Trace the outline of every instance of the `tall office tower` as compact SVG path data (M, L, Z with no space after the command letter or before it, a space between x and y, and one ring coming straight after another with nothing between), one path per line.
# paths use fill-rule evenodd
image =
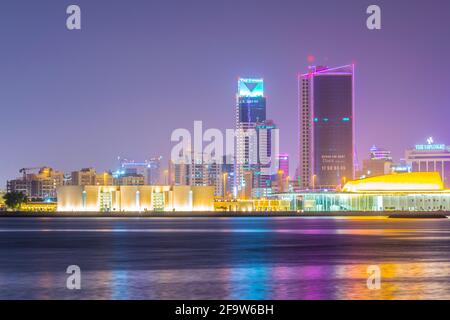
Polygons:
M147 166L147 183L150 185L162 185L163 183L162 170L161 166L162 156L158 156L160 157L156 157L150 158L147 162L146 160Z
M354 64L335 68L321 67L310 67L308 73L299 76L299 122L300 127L299 134L299 169L300 187L304 189L319 188L333 188L341 184L343 179L349 180L354 178L354 163L355 159L354 140Z
M278 129L273 120L266 120L256 124L257 152L257 161L254 172L253 179L253 197L257 198L270 196L272 189L272 183L277 175L278 169L277 155L278 151Z
M190 185L195 186L205 186L209 185L208 163L208 159L206 157L204 153L195 154L193 153L191 158L190 173L189 182L190 180Z
M169 162L169 180L171 185L207 186L215 186L215 195L220 196L222 195L223 191L222 187L223 183L221 179L222 169L222 164L216 161L206 154L202 153L195 154L192 152L191 156L184 159L176 163L172 161Z
M233 159L233 155L224 155L221 167L221 171L222 191L222 195L224 198L228 198L232 195L233 191L234 174L235 174Z
M289 175L289 154L285 153L279 153L277 156L278 166L279 170L283 172L283 178L287 178Z
M224 191L223 187L222 172L222 164L215 162L217 161L213 161L207 164L207 183L206 185L215 187L215 196L222 196Z
M169 179L169 184L172 185L178 186L183 185L189 185L190 167L190 166L187 161L180 161L176 163L171 160L169 160L169 173L168 171Z
M243 191L247 181L247 193L248 191L248 175L246 180L244 173L250 171L255 171L258 158L258 152L256 130L256 124L266 121L266 99L264 96L264 84L263 79L245 78L238 79L238 89L236 105L236 128L237 132L236 137L235 172L234 179L234 195L236 196Z
M188 179L189 185L194 186L215 186L215 196L221 196L223 192L221 176L222 171L222 167L220 163L215 160L209 155L205 153L197 154L197 157L193 152L191 159L190 171Z

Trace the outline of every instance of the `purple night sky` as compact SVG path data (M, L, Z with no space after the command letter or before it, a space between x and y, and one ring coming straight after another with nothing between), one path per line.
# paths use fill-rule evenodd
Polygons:
M6 180L19 176L19 168L46 165L66 171L92 166L100 170L112 168L119 154L138 160L162 154L167 160L171 147L170 134L175 127L192 129L194 120L203 120L206 128L234 128L235 92L239 76L264 78L267 98L268 116L280 126L281 151L291 154L291 175L297 163L297 74L307 71L307 55L315 55L317 64L336 66L356 62L356 108L357 148L359 159L365 158L371 145L376 144L392 150L396 160L403 156L404 149L433 136L436 142L450 144L448 124L450 113L450 1L446 0L369 0L317 0L313 1L247 0L163 0L155 1L95 0L45 1L3 0L0 7L0 86L1 126L0 188L4 186ZM65 26L66 6L77 3L82 9L82 31L68 31ZM382 7L382 31L369 31L366 27L366 7L376 3Z

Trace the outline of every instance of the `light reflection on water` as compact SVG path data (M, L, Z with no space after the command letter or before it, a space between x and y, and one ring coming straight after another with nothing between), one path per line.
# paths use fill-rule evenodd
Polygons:
M258 299L450 299L450 222L446 220L330 219L279 218L255 219L232 218L221 219L0 219L0 299ZM69 264L78 264L82 270L82 291L65 290L66 277L65 270ZM368 265L380 265L382 277L382 290L368 290L366 286Z

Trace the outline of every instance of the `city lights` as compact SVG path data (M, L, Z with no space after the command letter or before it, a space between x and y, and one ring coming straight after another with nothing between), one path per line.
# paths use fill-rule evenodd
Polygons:
M24 309L46 317L54 312L60 318L92 315L76 301L99 300L132 300L140 303L101 306L101 317L109 310L117 317L134 312L150 319L267 319L288 320L321 313L326 309L313 302L311 311L295 300L360 300L364 301L450 299L450 152L449 109L450 0L378 1L337 0L245 1L214 0L186 1L33 1L4 1L0 11L1 33L0 84L0 300L54 300L71 302L62 310L38 302L26 309L14 304L2 314L19 315ZM377 303L362 310L385 317L391 313L391 304ZM365 316L355 308L343 313L335 302L329 309L333 314ZM418 310L401 304L405 310Z

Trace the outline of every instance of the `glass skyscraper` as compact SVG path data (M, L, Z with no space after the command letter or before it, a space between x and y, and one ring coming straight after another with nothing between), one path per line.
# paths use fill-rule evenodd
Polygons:
M264 83L263 79L249 78L240 78L238 81L238 88L236 106L236 131L237 129L236 140L235 173L234 192L235 196L245 189L249 192L249 187L252 188L252 186L248 186L248 179L245 179L244 173L250 171L252 172L257 171L258 155L258 143L256 131L257 125L266 121L266 99L264 95Z
M355 154L354 149L354 64L335 68L321 67L310 67L309 72L299 77L299 119L300 123L299 148L299 169L300 187L306 189L320 189L334 188L346 180L353 179Z

